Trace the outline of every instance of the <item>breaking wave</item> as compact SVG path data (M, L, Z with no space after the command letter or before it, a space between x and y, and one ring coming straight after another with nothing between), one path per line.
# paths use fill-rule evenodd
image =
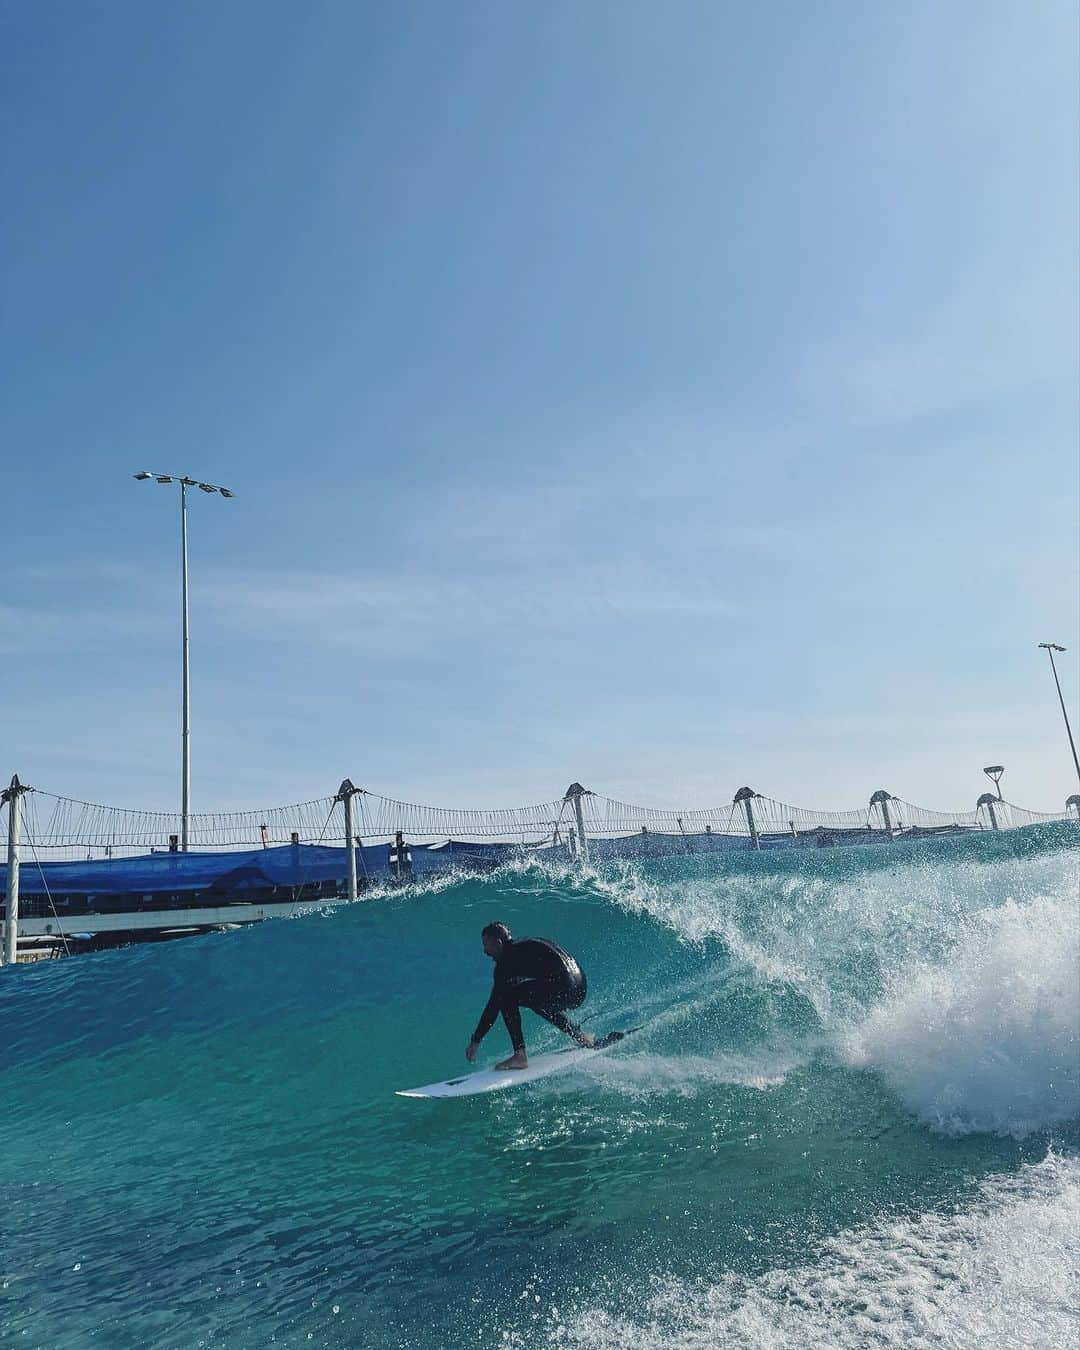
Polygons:
M117 1346L451 1347L480 1345L613 1347L1060 1346L1076 1336L1080 1163L1077 829L1062 827L859 848L667 858L588 871L523 864L250 929L0 972L4 1248L0 1338L67 1350L95 1340ZM477 934L492 919L558 940L582 960L591 990L582 1014L592 1029L639 1027L633 1036L575 1070L507 1093L443 1103L396 1098L395 1089L454 1075L491 980ZM554 1048L558 1034L527 1016L529 1051ZM498 1025L482 1048L487 1061L506 1053Z
M1080 929L1076 903L1045 897L1021 905L1010 901L997 910L981 910L968 934L944 962L906 971L886 997L847 1040L848 1063L875 1069L918 1117L935 1128L951 1132L994 1131L1025 1135L1080 1117Z

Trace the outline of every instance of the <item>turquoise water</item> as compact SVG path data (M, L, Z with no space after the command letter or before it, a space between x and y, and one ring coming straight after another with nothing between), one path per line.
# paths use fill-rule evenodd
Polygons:
M614 1346L1065 1345L1080 1336L1080 1089L1076 827L1065 825L990 836L863 848L672 859L584 874L525 866L227 934L4 971L0 983L0 1276L2 1343L47 1346ZM393 1090L455 1074L491 981L478 930L498 918L522 935L552 936L578 956L590 979L589 1027L644 1026L632 1039L578 1071L494 1096L438 1103L398 1098ZM558 1034L526 1013L529 1049L555 1048ZM509 1049L500 1024L482 1047L488 1063Z

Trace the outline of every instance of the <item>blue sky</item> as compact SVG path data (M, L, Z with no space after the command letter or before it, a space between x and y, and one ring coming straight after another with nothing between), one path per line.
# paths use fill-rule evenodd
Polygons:
M722 803L742 784L798 805L852 808L880 786L932 808L973 806L987 762L1005 762L1008 798L1053 810L1077 787L1040 639L1068 645L1061 669L1076 710L1078 538L1077 13L1072 3L563 4L18 3L0 5L10 62L3 97L4 580L0 589L0 770L50 791L123 805L173 809L179 797L178 519L174 490L132 481L135 469L185 472L233 487L236 499L191 502L194 807L265 806L331 793L344 775L383 794L448 805L508 805L552 798L573 779L622 799L664 806Z

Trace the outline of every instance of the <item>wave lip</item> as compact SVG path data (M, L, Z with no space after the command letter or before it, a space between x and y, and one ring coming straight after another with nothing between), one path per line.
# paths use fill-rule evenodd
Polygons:
M1075 902L1043 896L1021 905L1012 901L977 915L974 927L944 963L906 972L894 982L892 991L845 1040L841 1053L851 1066L874 1069L920 1119L933 1128L955 1134L981 1131L1022 1136L1080 1118L1080 927Z

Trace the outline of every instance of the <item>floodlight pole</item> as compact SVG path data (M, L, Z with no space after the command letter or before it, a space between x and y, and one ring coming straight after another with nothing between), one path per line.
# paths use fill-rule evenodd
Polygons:
M182 598L182 799L181 850L187 852L189 845L190 787L190 676L189 651L188 551L186 496L186 483L182 480L181 485Z
M180 503L181 511L182 649L182 811L180 844L182 851L188 851L190 828L190 712L189 614L188 541L186 492L187 486L196 486L208 494L218 494L228 499L235 495L230 489L217 485L203 482L187 476L154 473L144 470L132 475L139 481L155 480L161 484L179 483L181 491Z
M1067 649L1058 644L1052 643L1039 643L1039 647L1046 650L1049 657L1055 683L1072 755L1078 778L1080 781L1080 761L1068 717L1054 658L1054 651L1063 652Z

